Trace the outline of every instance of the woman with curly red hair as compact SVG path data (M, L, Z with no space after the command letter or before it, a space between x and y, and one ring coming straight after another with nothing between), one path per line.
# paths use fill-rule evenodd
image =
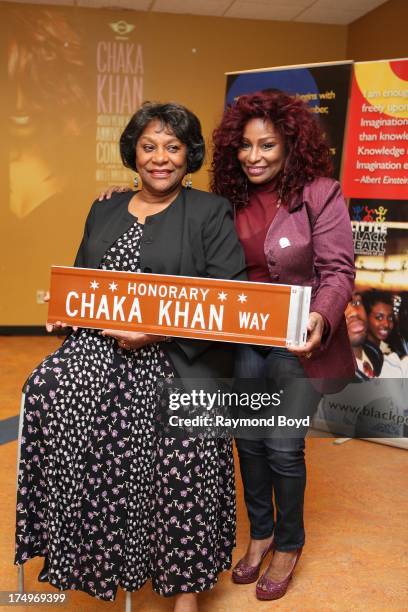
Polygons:
M348 213L338 182L329 178L331 171L330 153L319 125L309 109L301 100L276 91L241 96L227 109L213 136L214 144L212 191L229 199L234 204L236 228L245 252L249 281L312 286L312 295L307 342L302 346L285 349L243 345L239 347L235 376L242 389L243 380L256 379L257 388L282 393L278 414L312 416L320 397L319 385L309 379L345 379L354 377L354 363L344 318L344 310L351 296L354 282L353 241ZM257 581L264 556L273 550L272 560L255 587L258 599L276 599L284 595L304 545L303 509L306 474L304 455L304 434L274 430L261 439L236 439L250 527L250 538L246 553L233 570L233 582L246 584Z

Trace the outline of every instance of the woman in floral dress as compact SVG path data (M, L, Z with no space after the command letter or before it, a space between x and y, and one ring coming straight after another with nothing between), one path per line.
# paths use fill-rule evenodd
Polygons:
M151 577L154 590L164 596L176 595L175 610L197 610L197 593L213 587L220 572L231 566L231 552L235 542L235 506L233 461L230 440L205 437L171 436L158 429L158 387L176 378L229 376L233 365L232 348L218 343L166 338L141 333L77 329L33 371L24 386L25 401L18 489L15 563L20 564L35 556L46 557L42 576L57 588L82 590L104 600L114 600L118 585L129 591L137 590ZM205 153L199 120L181 105L147 103L133 116L121 137L121 153L124 164L138 172L144 184L138 192L117 193L107 202L95 202L90 211L75 264L80 267L226 278L243 278L245 262L233 226L229 204L225 199L181 186L184 175L200 168Z

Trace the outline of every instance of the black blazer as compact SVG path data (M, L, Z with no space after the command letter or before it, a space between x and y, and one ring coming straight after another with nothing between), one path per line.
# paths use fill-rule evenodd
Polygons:
M183 189L171 205L162 212L146 218L143 230L140 255L142 272L161 274L246 280L244 255L233 224L231 205L223 198L202 191ZM135 219L128 211L128 205L135 192L114 193L110 200L94 201L86 221L84 234L74 265L78 267L98 268L107 249L134 223ZM216 342L175 338L173 342L163 343L162 347L172 362L180 378L186 379L203 378L230 378L233 374L234 345ZM192 387L186 380L185 387Z

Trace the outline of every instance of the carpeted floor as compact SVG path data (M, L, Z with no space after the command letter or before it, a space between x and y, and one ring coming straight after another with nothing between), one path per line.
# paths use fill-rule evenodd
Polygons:
M332 438L307 439L308 483L305 508L307 543L294 578L285 598L275 602L258 602L254 596L254 585L237 586L232 583L229 572L224 574L213 591L200 596L201 612L254 612L274 609L292 611L402 611L408 609L408 493L407 489L408 455L405 450L357 440L353 440L341 445L334 445ZM9 420L18 414L21 384L37 362L59 344L59 339L47 337L2 337L0 341L1 375L1 398L0 421L6 420L3 434L12 438L16 423ZM17 572L13 564L13 541L17 442L11 441L0 445L1 486L0 493L0 592L17 588ZM82 593L68 592L69 605L60 608L81 612L124 609L124 593L120 592L114 604L97 601ZM171 612L173 603L153 593L149 584L132 597L134 612ZM235 563L245 551L248 526L237 465L238 541L234 556ZM40 558L27 562L25 569L25 587L27 591L56 592L52 587L38 583L36 577L42 565ZM44 606L18 606L19 610L42 611Z

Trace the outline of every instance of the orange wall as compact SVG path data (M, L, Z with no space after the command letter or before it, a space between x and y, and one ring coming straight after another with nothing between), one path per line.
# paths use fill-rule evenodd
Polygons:
M406 27L408 20L408 0L391 0L349 26L230 19L129 11L89 9L0 2L0 36L5 39L10 30L9 11L40 11L46 8L69 19L84 28L90 47L83 50L89 57L89 89L93 96L95 91L94 42L113 35L108 23L124 20L135 25L133 38L143 49L144 73L143 99L178 101L190 107L201 119L205 136L209 140L212 131L222 112L225 87L225 72L275 66L351 59L362 60L407 56ZM36 289L47 289L50 264L71 265L81 235L84 219L97 189L88 168L94 161L95 119L91 117L86 137L78 138L78 147L67 149L64 135L61 128L61 146L64 150L64 164L71 171L63 173L70 181L61 193L53 211L58 213L56 222L44 212L46 207L38 207L35 214L26 216L21 223L10 208L8 167L11 149L4 130L0 145L0 221L3 231L1 261L2 274L8 291L0 310L0 325L38 325L44 323L45 307L36 304ZM6 126L12 89L2 72L0 85L5 95L1 104L0 118ZM206 189L208 185L208 167L193 177L195 187ZM36 178L24 173L27 183ZM37 166L31 165L31 171L35 176ZM51 105L50 116L57 112Z
M348 26L347 58L357 61L400 58L408 56L408 37L407 33L408 15L408 0L390 0Z
M136 26L131 36L143 49L144 71L143 99L178 101L191 108L201 119L205 136L209 139L211 132L222 112L225 89L225 72L282 65L340 60L346 56L347 30L345 26L243 20L123 11L0 3L0 34L4 39L10 30L10 11L39 11L45 9L59 14L85 30L83 53L90 68L86 84L90 97L95 95L95 41L113 38L109 23L124 20ZM86 169L95 159L95 117L89 114L87 135L77 137L77 146L68 148L62 122L56 122L59 100L56 86L50 95L55 97L48 114L42 114L43 127L40 136L50 142L60 130L60 146L64 149L60 159L48 159L56 168L49 181L60 181L60 195L53 197L51 211L46 213L47 203L40 205L31 213L20 219L10 205L8 184L9 178L8 166L11 148L6 138L2 138L0 155L4 161L0 170L4 175L0 181L1 223L4 230L1 259L4 276L7 281L8 293L0 311L0 325L38 325L44 323L46 307L36 304L36 289L47 289L50 264L71 265L79 242L85 217L98 186ZM38 156L15 181L16 190L25 181L25 205L29 206L38 175L41 171L44 179L37 192L46 185L47 171ZM193 178L195 187L208 188L208 171L204 169ZM0 75L2 91L14 93L5 76ZM3 119L7 120L10 113L6 108L7 99L3 104ZM55 81L66 70L63 66L54 74ZM83 116L87 119L87 111L84 107ZM60 46L56 53L64 53ZM36 86L30 85L34 95ZM64 83L58 85L63 92ZM61 189L63 179L67 185Z

